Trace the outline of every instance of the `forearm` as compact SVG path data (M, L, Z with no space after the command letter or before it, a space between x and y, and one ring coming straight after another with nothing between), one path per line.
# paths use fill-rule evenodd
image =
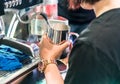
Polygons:
M44 72L46 80L46 83L49 84L64 84L64 81L56 65L57 64L51 64L47 65L47 66Z

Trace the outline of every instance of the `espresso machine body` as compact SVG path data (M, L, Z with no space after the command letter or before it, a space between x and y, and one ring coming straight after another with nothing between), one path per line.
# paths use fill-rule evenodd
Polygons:
M10 83L26 73L27 72L28 72L33 69L37 67L37 63L38 64L40 60L38 54L36 54L35 50L39 48L34 44L31 44L29 45L25 43L27 42L21 39L18 39L9 37L10 35L7 36L8 30L6 34L5 32L6 28L6 24L3 17L6 17L6 10L9 9L11 9L8 12L12 11L12 9L19 11L24 9L25 11L25 12L29 10L31 6L32 7L34 6L42 3L42 0L0 0L0 46L5 45L9 46L13 48L17 49L26 54L29 55L29 59L30 59L29 63L26 64L21 68L14 71L4 71L0 70L0 78L1 84L5 84ZM8 22L11 23L11 22L12 21ZM15 24L14 22L13 26ZM13 27L12 25L11 29ZM9 31L9 28L8 29Z

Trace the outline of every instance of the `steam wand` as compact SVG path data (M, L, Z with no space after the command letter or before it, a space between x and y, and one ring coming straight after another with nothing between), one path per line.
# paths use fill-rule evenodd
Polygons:
M47 27L46 32L48 36L48 37L52 39L53 35L52 33L54 32L51 28L52 28L46 14L42 12L40 14L45 20L47 24L48 28ZM49 33L50 31L51 33Z

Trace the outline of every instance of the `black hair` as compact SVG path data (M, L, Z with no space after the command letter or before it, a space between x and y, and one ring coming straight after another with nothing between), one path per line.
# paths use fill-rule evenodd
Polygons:
M69 8L74 8L72 9L77 8L81 7L80 6L80 3L88 3L92 5L101 0L68 0L69 4Z

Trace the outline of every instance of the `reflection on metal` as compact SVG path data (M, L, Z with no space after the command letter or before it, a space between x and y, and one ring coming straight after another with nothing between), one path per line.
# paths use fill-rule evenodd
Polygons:
M5 27L4 22L2 16L0 16L0 36L5 34Z
M21 39L26 40L30 32L30 28L28 28L32 25L30 25L32 20L38 15L40 16L41 11L40 13L41 10L36 12L35 11L36 6L32 7L27 8L27 10L25 9L20 10L14 9L12 9L8 8L10 9L5 9L5 13L8 12L9 13L10 11L13 15L13 16L10 23L7 34L7 37L13 38L17 38ZM19 35L20 34L22 35Z

